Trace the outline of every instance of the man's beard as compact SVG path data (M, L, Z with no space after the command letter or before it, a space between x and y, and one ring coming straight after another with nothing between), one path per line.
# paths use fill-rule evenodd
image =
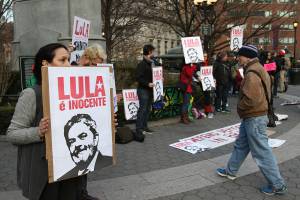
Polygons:
M85 145L83 149L78 146L75 147L75 149L71 155L72 159L79 168L81 170L83 170L87 168L91 162L94 157L94 156L97 151L97 146L89 145ZM89 150L90 148L91 152L89 152L89 155L87 159L86 160L82 160L85 158L81 158L80 153L85 151ZM74 159L75 158L77 159ZM75 161L76 160L78 161Z

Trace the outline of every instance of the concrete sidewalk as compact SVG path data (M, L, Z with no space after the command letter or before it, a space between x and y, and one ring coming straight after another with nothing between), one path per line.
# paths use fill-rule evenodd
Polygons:
M146 200L175 194L197 189L227 181L227 180L216 175L215 169L226 164L230 154L226 154L218 157L185 165L176 167L128 176L103 180L89 182L88 187L90 193L104 200ZM278 138L288 140L282 147L273 150L280 164L282 163L295 158L300 155L300 123L291 130ZM249 155L239 173L239 177L241 177L256 172L258 168ZM21 196L20 191L9 191L0 193L0 199L7 199L11 200L16 199L20 200L25 199Z

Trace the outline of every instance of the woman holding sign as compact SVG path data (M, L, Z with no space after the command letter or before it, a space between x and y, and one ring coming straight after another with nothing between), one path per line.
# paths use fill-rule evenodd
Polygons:
M49 126L49 119L43 116L42 94L41 83L42 83L41 70L41 66L59 66L63 67L70 66L68 49L64 45L57 43L53 43L42 47L35 56L35 60L34 75L38 83L32 88L28 88L22 91L17 104L15 108L15 112L11 121L7 134L9 141L18 146L17 177L18 186L22 189L22 194L27 198L31 200L81 200L82 177L73 178L53 183L48 183L48 167L46 157L46 151L44 139Z
M193 90L192 89L192 84L193 76L196 70L197 70L197 66L194 64L184 64L182 70L180 74L180 82L186 86L184 91L182 91L183 93L183 104L181 110L181 122L185 124L189 124L190 121L188 115L188 108Z

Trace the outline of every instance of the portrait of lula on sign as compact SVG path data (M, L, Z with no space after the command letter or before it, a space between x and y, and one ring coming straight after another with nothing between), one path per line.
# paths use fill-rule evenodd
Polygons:
M53 176L53 181L67 179L85 174L94 170L95 165L98 155L113 156L112 133L112 125L111 116L113 112L111 106L110 81L110 73L108 67L98 68L100 67L75 67L48 67L48 85L52 87L49 91L49 102L51 126L51 152L53 164L52 168Z

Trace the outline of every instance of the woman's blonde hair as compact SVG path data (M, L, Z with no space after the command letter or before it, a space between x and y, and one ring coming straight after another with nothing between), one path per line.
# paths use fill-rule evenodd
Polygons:
M102 46L98 44L94 44L90 46L85 49L83 55L87 57L90 60L97 59L95 58L100 58L104 60L108 59L107 58L107 56Z

